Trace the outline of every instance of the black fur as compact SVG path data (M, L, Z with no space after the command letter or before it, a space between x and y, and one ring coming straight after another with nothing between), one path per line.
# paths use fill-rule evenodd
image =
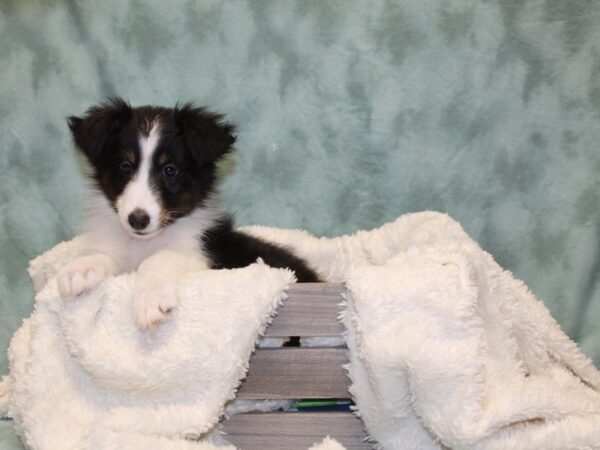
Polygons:
M165 212L163 221L165 226L177 219L190 213L195 209L203 206L212 191L216 176L216 162L232 149L235 139L233 126L222 122L222 116L188 104L182 107L168 108L145 106L134 109L122 99L115 98L103 104L90 108L83 117L72 116L68 120L75 144L87 158L93 169L92 175L98 187L113 205L139 167L141 158L138 140L140 134L147 136L154 122L160 122L161 138L153 160L151 178L152 186L160 195ZM162 172L165 165L174 165L178 171L175 177L165 177ZM133 171L129 174L124 174L120 165L125 162L130 163Z
M174 122L181 132L185 146L188 148L199 166L210 164L218 160L231 150L232 146L235 142L236 138L233 134L236 129L230 124L220 122L224 116L207 111L205 108L195 107L190 103L186 103L183 107L176 106L173 111L173 118Z
M318 276L304 261L285 249L233 229L232 219L226 215L216 226L206 231L201 238L203 249L208 255L214 269L228 268L237 268L246 266L255 262L260 257L268 266L280 268L288 268L294 271L298 282L319 282Z
M75 144L86 156L92 164L96 163L102 155L105 150L115 145L115 140L118 136L122 126L131 120L133 115L133 111L129 104L119 98L113 98L103 104L89 108L84 118L72 116L67 119Z

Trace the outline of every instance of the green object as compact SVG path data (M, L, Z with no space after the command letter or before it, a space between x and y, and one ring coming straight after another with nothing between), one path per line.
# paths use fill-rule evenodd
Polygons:
M323 407L334 406L349 405L351 401L345 400L300 400L295 402L294 406L298 408L308 408Z

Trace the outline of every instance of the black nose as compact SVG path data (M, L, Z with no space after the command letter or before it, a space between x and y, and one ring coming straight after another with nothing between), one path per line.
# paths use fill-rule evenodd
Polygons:
M131 227L136 230L142 230L146 228L150 222L150 218L147 213L143 210L139 209L135 209L128 217L128 221Z

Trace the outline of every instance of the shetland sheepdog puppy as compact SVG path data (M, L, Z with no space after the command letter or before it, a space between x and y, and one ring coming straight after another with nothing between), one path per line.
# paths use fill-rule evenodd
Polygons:
M294 271L299 282L318 282L318 276L303 260L286 249L237 231L230 216L216 210L211 201L215 183L217 162L231 151L235 141L234 126L224 122L222 116L191 104L171 108L148 106L132 107L122 99L114 98L103 104L92 107L81 117L68 117L68 123L76 148L83 153L91 167L92 189L88 214L83 231L83 248L76 258L58 271L58 287L64 297L73 297L93 288L108 277L137 270L134 300L134 316L139 329L151 329L167 318L170 312L177 307L177 284L179 277L187 272L205 269L236 268L249 265L259 258L272 267L288 268Z

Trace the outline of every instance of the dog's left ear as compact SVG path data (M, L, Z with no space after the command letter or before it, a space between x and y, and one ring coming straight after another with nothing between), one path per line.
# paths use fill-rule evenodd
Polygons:
M198 165L203 165L213 163L232 150L232 146L237 139L234 135L235 129L233 125L222 122L223 116L215 113L210 112L203 108L195 107L191 104L187 104L181 107L176 106L173 113L175 123L181 132L186 146L192 154Z

